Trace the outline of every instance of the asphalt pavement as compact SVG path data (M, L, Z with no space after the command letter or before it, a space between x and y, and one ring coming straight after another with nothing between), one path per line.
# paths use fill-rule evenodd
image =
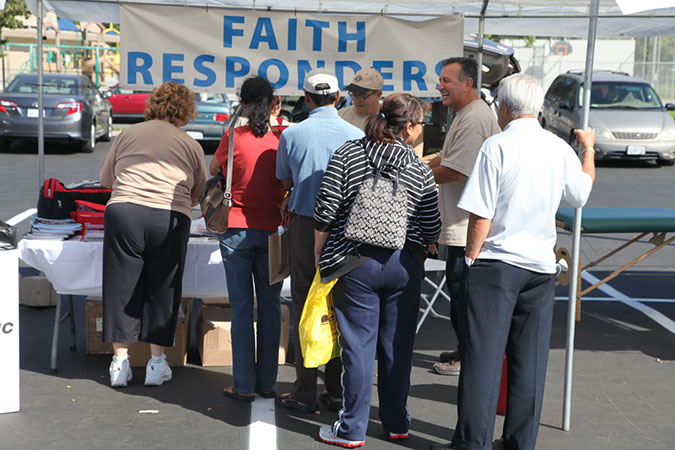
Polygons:
M274 409L273 402L259 398L252 404L240 404L222 396L222 388L232 383L231 367L201 368L193 328L187 367L174 369L174 380L159 388L142 387L144 369L134 369L134 380L128 389L110 389L107 374L109 356L85 355L83 298L76 298L77 351L69 351L67 327L62 327L58 374L49 374L49 350L54 309L21 307L21 413L0 415L0 448L34 449L149 448L243 449L248 448L310 449L329 448L317 440L318 426L334 422L335 414L322 407L320 415L300 415ZM537 449L675 449L675 329L675 245L671 245L633 267L584 300L581 320L577 325L570 432L561 430L567 306L567 288L558 287L545 397ZM440 352L456 347L449 321L427 318L416 341L409 408L413 419L410 440L390 443L379 424L377 394L374 390L366 448L385 449L398 447L420 449L451 439L456 416L457 377L441 376L430 370ZM616 164L600 167L588 207L674 207L675 168L643 164L636 165ZM0 218L6 220L36 205L39 185L37 156L34 143L16 143L0 156ZM69 182L97 178L98 168L110 144L100 142L93 154L82 154L66 146L48 147L45 162L45 175ZM630 235L592 236L581 241L583 262L629 239ZM585 277L584 286L621 265L626 256L607 259ZM295 375L292 366L280 366L277 392L289 391ZM571 249L569 236L561 232L558 243ZM495 438L499 437L503 417L497 416ZM646 243L628 251L628 255L651 247ZM157 413L140 414L148 409Z

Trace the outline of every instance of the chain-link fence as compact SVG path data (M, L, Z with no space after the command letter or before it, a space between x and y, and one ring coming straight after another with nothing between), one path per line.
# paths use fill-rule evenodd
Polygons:
M624 73L644 79L654 87L664 103L675 103L675 61L662 59L654 61L650 60L645 61L641 54L644 50L638 42L632 39L617 39L596 41L594 65L594 71L612 71ZM548 88L557 75L569 71L583 71L585 66L586 40L579 40L537 39L532 46L517 40L508 40L502 41L514 49L515 55L521 66L521 70L542 82L544 89ZM562 41L570 53L560 54L555 53L558 46ZM669 56L663 51L663 58Z
M117 83L119 78L120 55L118 47L91 46L50 45L43 45L43 65L45 73L56 73L81 74L89 76L97 86L102 87L111 86ZM38 57L36 44L8 43L2 46L2 89L6 87L13 78L22 73L37 71Z
M642 78L651 83L656 90L663 101L666 102L675 103L675 62L659 62L655 63L649 62L635 62L635 75Z

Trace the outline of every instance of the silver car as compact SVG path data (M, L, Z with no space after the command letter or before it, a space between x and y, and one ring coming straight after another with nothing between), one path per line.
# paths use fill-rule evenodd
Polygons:
M111 139L113 123L110 103L102 95L90 79L84 76L60 74L45 74L43 81L44 103L44 139L79 144L81 152L90 153L94 151L97 139L106 141ZM37 74L18 74L0 96L0 148L6 149L11 140L25 138L37 138L38 126Z
M675 110L675 105L669 103L664 106L656 92L648 82L624 73L608 72L595 72L592 81L589 123L597 135L595 160L651 160L663 165L673 165L675 161L675 122L666 110ZM573 130L580 127L582 119L582 104L584 93L583 72L568 72L557 77L548 89L539 118L541 125L572 144L575 140Z

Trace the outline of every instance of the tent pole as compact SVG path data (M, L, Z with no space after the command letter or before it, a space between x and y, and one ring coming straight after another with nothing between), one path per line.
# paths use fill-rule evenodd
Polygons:
M579 278L580 240L582 209L576 207L574 216L573 235L573 244L568 305L567 336L564 387L563 423L563 430L570 431L572 378L575 329L576 321L576 306L577 290ZM599 0L592 0L589 24L587 50L584 75L583 108L581 129L587 129L589 120L592 75L597 24L597 19L599 7Z
M44 123L43 74L43 18L44 14L43 9L43 0L38 0L37 40L37 62L38 66L37 83L38 105L38 148L39 170L39 184L38 188L42 185L45 179L44 160Z
M476 88L478 93L480 97L482 93L482 73L483 51L484 28L485 20L485 16L489 1L490 0L484 0L483 3L480 14L479 22L477 62L478 68L476 84Z

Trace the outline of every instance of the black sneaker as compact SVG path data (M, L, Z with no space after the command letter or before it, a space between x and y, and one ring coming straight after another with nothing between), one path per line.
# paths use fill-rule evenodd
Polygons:
M460 360L459 351L458 350L454 351L442 352L439 356L439 361L443 363L456 361Z
M329 410L334 411L340 411L342 408L342 399L334 398L329 395L327 389L321 392L319 399L322 403L326 404Z

